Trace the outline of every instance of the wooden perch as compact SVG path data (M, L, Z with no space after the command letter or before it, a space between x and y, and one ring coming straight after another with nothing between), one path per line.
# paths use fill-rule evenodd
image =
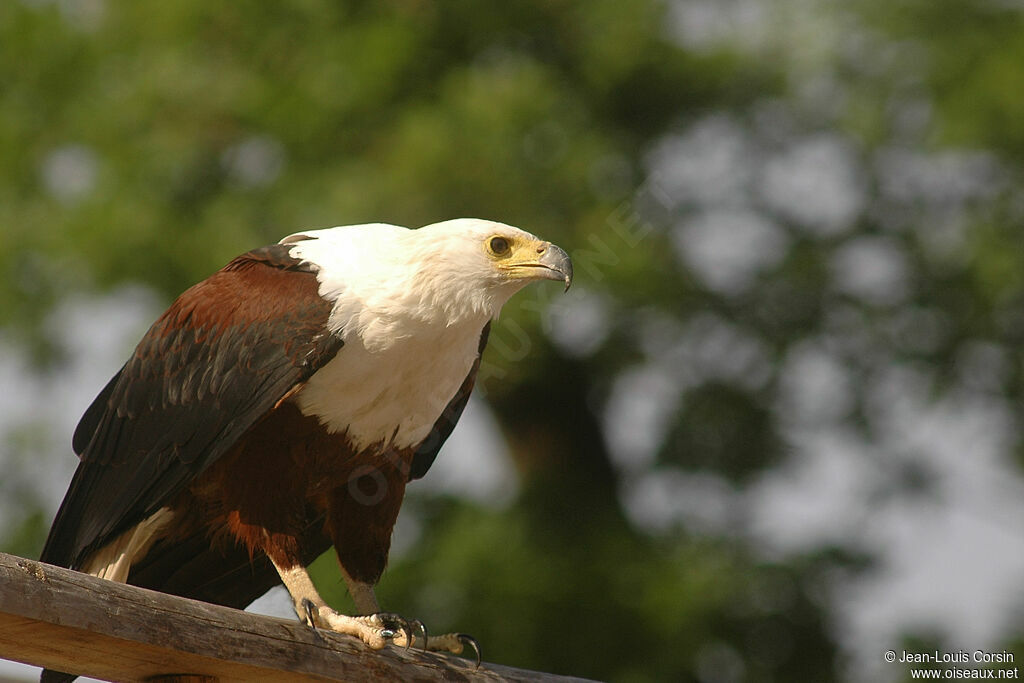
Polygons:
M485 663L476 671L472 662L461 658L392 647L374 652L352 637L321 631L322 638L297 621L258 615L112 582L43 563L0 553L0 657L48 668L117 681L134 681L186 674L190 675L176 680L251 681L343 680L348 681L408 680L423 681L579 681L583 680Z

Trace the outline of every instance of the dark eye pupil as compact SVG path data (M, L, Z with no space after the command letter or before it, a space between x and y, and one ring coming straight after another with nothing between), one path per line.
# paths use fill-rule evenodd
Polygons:
M509 244L506 239L499 237L495 237L491 239L490 245L493 252L497 254L502 254L509 250Z

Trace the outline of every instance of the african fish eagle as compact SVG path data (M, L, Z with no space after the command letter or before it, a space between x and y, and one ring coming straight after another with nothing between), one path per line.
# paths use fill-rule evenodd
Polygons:
M150 328L129 359L86 410L72 438L80 462L48 536L41 560L93 575L240 609L282 581L299 615L307 624L356 636L372 648L418 640L404 619L381 611L373 590L385 567L393 529L408 481L424 476L459 419L473 387L492 319L515 292L532 281L550 279L571 284L573 264L564 250L519 229L492 221L458 218L413 230L388 224L367 224L301 232L240 256L182 294ZM358 615L343 615L328 607L311 582L306 566L333 545ZM460 652L469 638L460 634L425 637L427 649Z

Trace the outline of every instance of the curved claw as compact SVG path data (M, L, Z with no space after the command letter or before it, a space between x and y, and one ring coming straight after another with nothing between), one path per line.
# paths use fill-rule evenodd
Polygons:
M415 618L411 621L411 625L417 627L418 631L422 634L423 639L422 644L422 649L427 651L428 635L427 628L425 624L420 620Z
M393 613L379 613L375 615L383 624L385 628L383 635L389 638L393 638L397 631L401 630L404 634L406 638L406 649L408 649L412 641L412 632L409 621L400 615Z
M472 647L475 652L476 657L475 662L475 668L478 670L482 662L481 650L478 641L473 637L467 634L459 633L454 635L463 646L468 645Z
M316 624L314 616L315 605L308 598L304 598L301 604L307 624L311 629L315 637L323 641L323 637Z

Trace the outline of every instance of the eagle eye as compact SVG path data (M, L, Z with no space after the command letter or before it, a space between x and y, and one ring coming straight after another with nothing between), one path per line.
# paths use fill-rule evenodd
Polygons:
M496 235L489 240L489 248L492 253L497 256L502 256L508 253L510 249L510 244L508 239Z

